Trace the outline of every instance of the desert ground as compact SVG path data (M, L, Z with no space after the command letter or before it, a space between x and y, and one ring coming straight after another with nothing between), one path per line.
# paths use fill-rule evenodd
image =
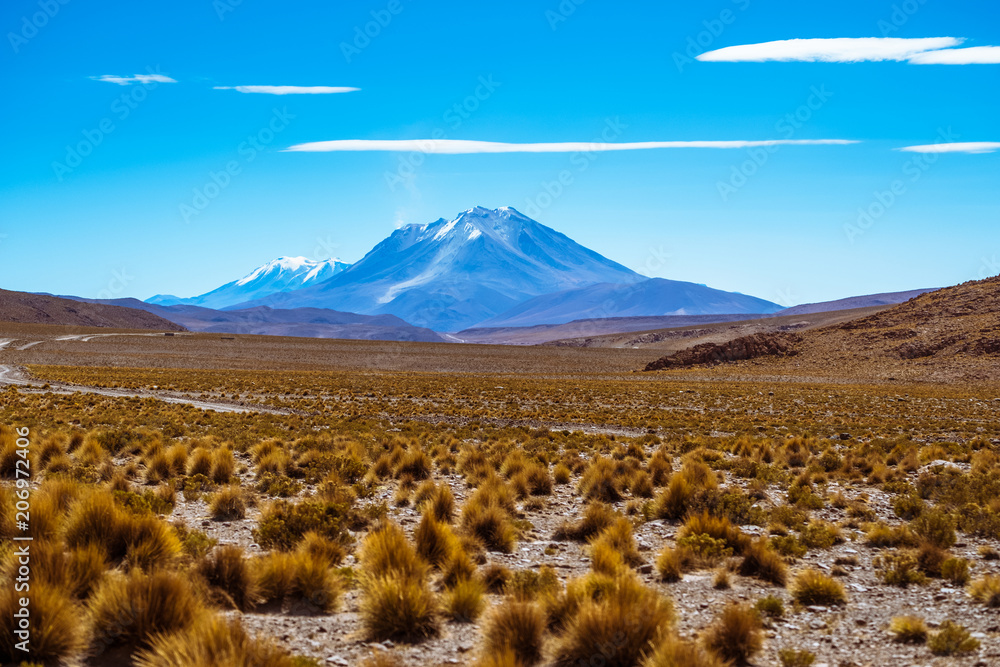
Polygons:
M890 355L877 344L850 355L844 337L859 329L894 346L912 337L883 333L910 325L894 310L863 314L883 320L827 320L817 336L805 332L796 354L644 373L646 365L674 349L612 344L516 346L368 342L0 324L0 475L0 524L7 585L0 599L6 621L0 659L9 663L88 665L801 665L1000 665L1000 384L995 359L964 348L952 357ZM31 536L31 654L27 660L15 645L16 536ZM15 518L21 490L29 490L30 518L23 527Z

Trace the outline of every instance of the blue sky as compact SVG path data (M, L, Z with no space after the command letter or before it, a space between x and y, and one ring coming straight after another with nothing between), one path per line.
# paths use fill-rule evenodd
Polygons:
M903 152L900 147L999 141L1000 66L996 64L916 64L951 60L993 63L1000 40L1000 7L994 2L924 0L816 3L727 0L691 3L581 1L457 2L382 0L349 3L185 0L133 3L12 0L0 8L3 153L0 181L0 287L103 297L201 294L281 254L355 261L400 224L429 222L477 205L513 207L641 273L740 291L790 305L865 293L944 285L1000 273L1000 152ZM439 153L448 140L518 144L585 142L850 141L831 145L807 143L734 148L680 147L620 151L483 153L479 144L464 144L460 155ZM949 37L954 43L902 57L900 43L817 42L770 44L778 40L863 38L922 39ZM315 142L429 140L420 150L286 150ZM241 85L356 88L354 92L279 95L230 89Z

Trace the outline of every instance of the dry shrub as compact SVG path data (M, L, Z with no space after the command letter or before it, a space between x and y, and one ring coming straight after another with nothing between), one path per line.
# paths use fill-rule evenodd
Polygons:
M716 620L705 632L703 640L706 648L722 659L744 664L753 656L760 651L763 645L763 632L759 616L753 608L745 605L730 603L725 607Z
M678 541L700 535L706 535L712 538L725 543L725 547L732 550L734 554L740 555L751 543L751 538L745 534L737 527L732 525L728 518L712 516L706 512L689 517L677 533Z

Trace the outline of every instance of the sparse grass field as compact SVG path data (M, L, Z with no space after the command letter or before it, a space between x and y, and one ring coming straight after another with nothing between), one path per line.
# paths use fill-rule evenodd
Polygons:
M10 642L13 607L16 427L31 428L34 662L52 664L88 655L89 664L198 665L248 664L495 665L720 665L747 660L756 665L930 664L939 654L956 664L1000 664L1000 559L1000 403L991 387L697 381L690 375L470 373L164 369L48 365L28 368L44 381L126 388L283 409L281 414L212 412L154 399L0 389L0 525L4 624L0 663L23 659Z

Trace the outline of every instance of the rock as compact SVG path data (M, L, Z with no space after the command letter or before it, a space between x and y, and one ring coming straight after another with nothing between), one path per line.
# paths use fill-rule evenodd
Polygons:
M653 573L653 565L647 563L639 566L639 573L647 575Z
M344 666L350 665L344 658L339 655L333 655L326 658L326 662L332 664Z

